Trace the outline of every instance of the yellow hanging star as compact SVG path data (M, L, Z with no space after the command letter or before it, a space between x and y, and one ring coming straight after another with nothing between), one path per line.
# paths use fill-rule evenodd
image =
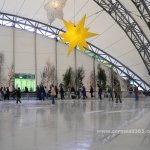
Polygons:
M67 30L67 32L62 34L57 35L62 38L64 39L62 41L65 43L69 43L69 46L67 55L70 55L74 48L77 46L80 48L81 52L84 52L85 48L88 48L88 43L87 45L86 39L92 37L92 36L96 36L97 34L90 32L88 32L89 29L84 27L86 16L84 16L76 26L70 21L70 22L65 21L67 20L63 20L64 23Z

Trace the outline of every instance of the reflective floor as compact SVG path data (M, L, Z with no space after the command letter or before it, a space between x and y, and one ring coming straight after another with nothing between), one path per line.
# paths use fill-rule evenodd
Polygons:
M56 105L52 105L50 101L23 101L22 104L17 104L13 101L0 101L0 150L110 150L149 150L150 144L150 133L136 133L141 132L145 129L145 131L150 131L150 99L142 99L138 102L135 102L134 99L124 99L122 104L116 104L106 99L101 101L99 100L89 100L85 101L81 100L73 100L57 101ZM131 131L134 133L123 133L125 132Z

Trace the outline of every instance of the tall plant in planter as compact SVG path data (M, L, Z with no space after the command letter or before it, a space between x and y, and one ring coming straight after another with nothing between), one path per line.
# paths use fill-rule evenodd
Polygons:
M90 79L89 77L90 81L89 79L90 86L94 86L95 81L93 80L95 79L94 75L94 71L92 71L90 75Z
M100 86L105 90L106 89L106 85L107 77L104 69L101 68L100 64L98 64L97 69L98 70L97 73L97 82L98 86Z
M8 70L8 74L7 85L6 83L7 87L12 88L14 85L15 80L15 76L14 65L11 65L10 69L9 67Z
M74 79L75 77L74 72L72 68L73 67L69 67L66 71L64 75L63 76L63 83L66 90L70 87L74 85Z
M51 64L49 60L47 61L42 73L41 74L41 84L47 87L51 86L50 85L50 84L54 84L55 76L55 66Z
M85 72L83 67L79 67L77 70L75 77L76 89L77 87L77 89L82 87L83 83L83 80L85 76Z

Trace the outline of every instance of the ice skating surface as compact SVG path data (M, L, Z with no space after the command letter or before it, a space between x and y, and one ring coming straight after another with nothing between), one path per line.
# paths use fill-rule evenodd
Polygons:
M122 104L116 104L106 99L101 101L99 100L71 100L57 101L55 105L51 105L51 101L22 101L22 104L17 104L13 101L0 101L0 150L110 150L149 150L150 144L150 133L136 133L138 129L141 132L146 131L150 131L150 99L142 99L137 103L134 99L124 99ZM133 128L135 133L123 133L126 131L133 131ZM121 132L116 132L120 130Z

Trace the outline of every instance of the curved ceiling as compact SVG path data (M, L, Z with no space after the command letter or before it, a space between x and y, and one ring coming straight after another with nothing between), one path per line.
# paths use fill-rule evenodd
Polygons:
M64 18L67 20L71 20L77 22L82 18L82 16L86 14L87 18L86 22L86 26L90 27L90 31L100 34L98 36L93 38L89 39L89 42L99 47L105 51L109 54L117 59L124 64L138 75L145 81L150 85L150 77L146 68L138 52L130 40L125 33L117 23L113 20L109 14L108 14L101 8L92 0L67 0L66 4L63 10L64 14ZM0 0L0 11L2 12L20 16L38 21L49 24L46 12L44 5L50 0ZM140 14L134 4L129 0L119 0L130 13L134 18L142 29L149 40L150 40L150 31L143 19L141 19ZM65 30L62 20L56 19L51 25Z

